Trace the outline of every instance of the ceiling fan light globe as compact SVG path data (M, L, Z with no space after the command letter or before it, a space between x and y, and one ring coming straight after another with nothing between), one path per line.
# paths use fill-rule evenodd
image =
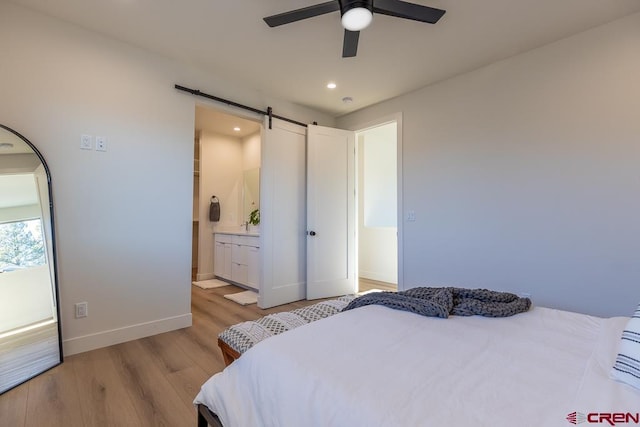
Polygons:
M373 16L372 12L366 8L362 7L359 7L348 10L342 16L341 21L342 25L346 30L353 31L360 31L367 27L371 23Z

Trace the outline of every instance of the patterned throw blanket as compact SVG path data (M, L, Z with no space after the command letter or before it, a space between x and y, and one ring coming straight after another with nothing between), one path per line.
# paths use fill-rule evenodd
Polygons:
M381 305L395 309L407 311L426 316L446 318L450 315L466 316L477 315L489 317L506 317L528 311L531 305L530 298L521 298L514 294L483 289L471 289L448 287L439 288L427 287L418 287L406 291L394 292L376 292L363 295L350 302L342 311L348 310L372 304Z
M306 307L287 312L276 313L265 316L255 321L247 321L232 326L224 330L218 337L233 349L241 354L257 343L267 338L298 327L305 324L333 315L341 311L350 302L356 297L350 295L331 300L323 301Z

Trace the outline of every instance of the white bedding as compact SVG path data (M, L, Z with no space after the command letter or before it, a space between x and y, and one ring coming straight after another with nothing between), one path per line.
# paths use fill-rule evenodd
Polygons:
M219 416L225 427L276 426L346 426L432 426L436 427L569 426L566 416L572 412L640 412L640 392L607 377L614 362L621 332L628 320L624 317L606 319L538 307L510 318L454 317L447 319L429 318L380 306L366 306L311 323L258 343L222 372L215 375L203 386L195 401L204 404Z

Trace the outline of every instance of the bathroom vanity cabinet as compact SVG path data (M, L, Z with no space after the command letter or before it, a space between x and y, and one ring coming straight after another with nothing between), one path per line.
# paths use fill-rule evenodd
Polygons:
M260 249L259 236L247 234L215 233L214 238L215 242L214 259L214 272L216 276L256 290L260 289L259 288Z

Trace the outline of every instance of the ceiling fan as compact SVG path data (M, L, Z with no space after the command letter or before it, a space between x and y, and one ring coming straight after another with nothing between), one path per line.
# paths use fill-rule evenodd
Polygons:
M345 30L344 36L342 57L355 57L357 52L359 32L370 24L375 13L434 24L444 15L445 10L438 9L398 0L334 0L266 17L263 19L270 27L274 27L310 18L337 11L341 11L341 22Z

